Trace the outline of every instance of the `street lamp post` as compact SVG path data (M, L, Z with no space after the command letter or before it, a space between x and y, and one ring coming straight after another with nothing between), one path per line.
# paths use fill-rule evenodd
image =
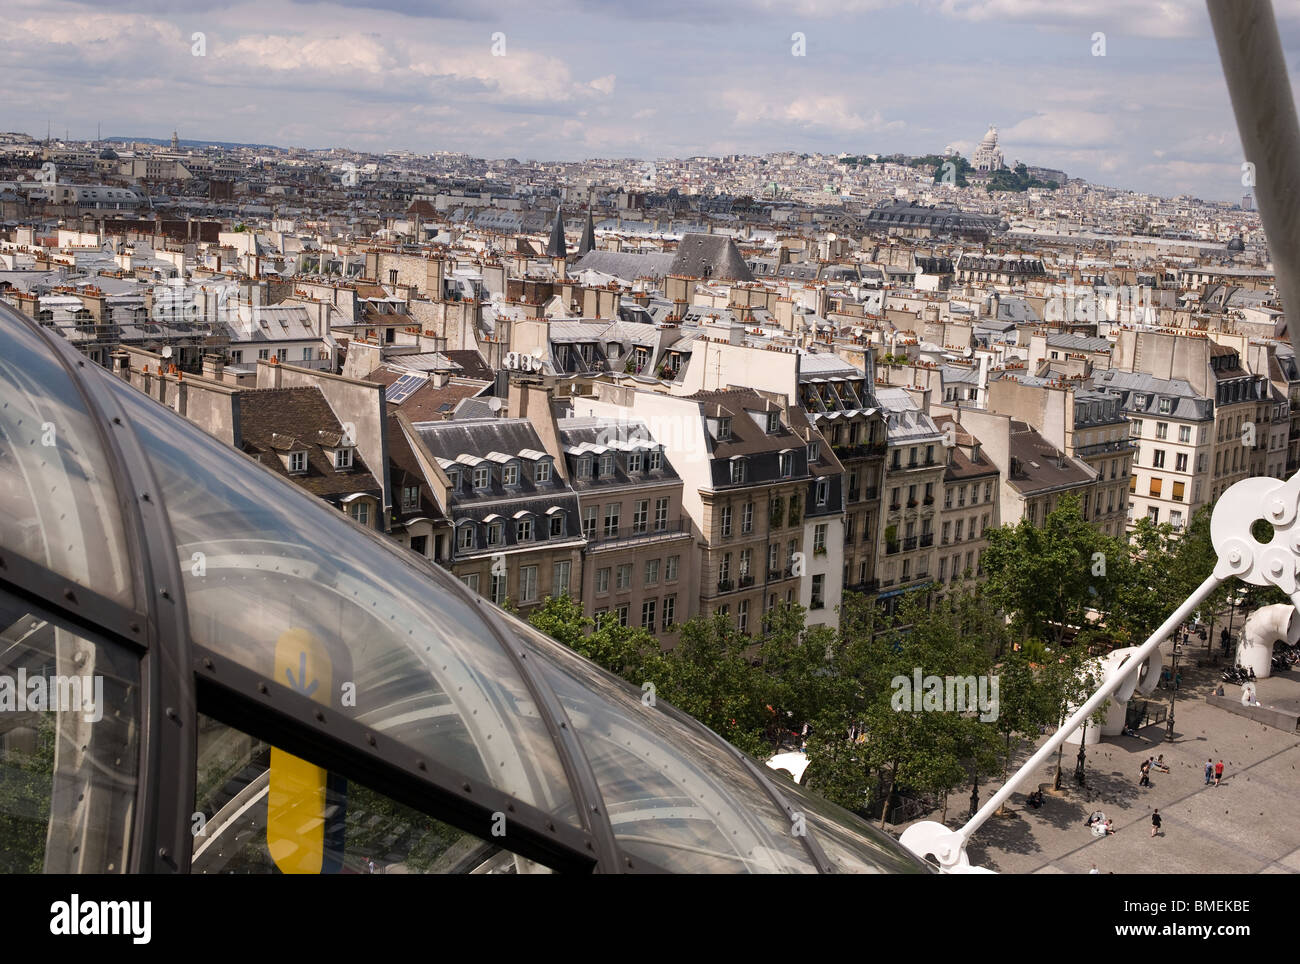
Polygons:
M1172 740L1174 733L1174 713L1175 701L1178 690L1178 672L1177 667L1180 650L1176 637L1173 648L1173 657L1171 677L1171 688L1170 707L1168 715L1166 734L1166 740Z
M1080 731L1080 747L1076 760L1076 764L1074 776L1077 783L1081 785L1085 783L1085 775L1084 775L1086 756L1085 750L1086 742L1086 733L1088 722L1086 718Z

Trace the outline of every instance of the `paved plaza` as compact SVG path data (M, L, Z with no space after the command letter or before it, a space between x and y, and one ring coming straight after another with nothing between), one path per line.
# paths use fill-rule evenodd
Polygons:
M1087 748L1086 786L1077 785L1073 776L1078 747L1067 744L1062 762L1064 773L1061 794L1050 793L1055 771L1055 756L1035 776L1026 779L1009 801L1010 816L990 818L975 834L967 850L971 863L1005 873L1087 873L1094 862L1101 873L1300 873L1300 735L1269 727L1206 704L1204 696L1220 683L1218 667L1187 668L1180 662L1182 679L1175 710L1175 734L1166 741L1164 722L1139 730L1139 738L1113 737ZM1300 706L1300 672L1293 671L1257 684L1260 701L1290 708ZM1098 808L1114 821L1115 835L1095 838L1083 823ZM1151 772L1151 787L1138 787L1141 761L1163 754L1170 773ZM1207 757L1225 762L1222 785L1206 786L1203 773ZM948 825L956 829L965 822L966 808L958 793L951 796ZM1024 796L1041 784L1048 789L1042 809L1027 808ZM1150 837L1151 808L1160 808L1164 835ZM981 786L981 804L1002 785L1000 780ZM1168 704L1169 690L1157 689L1150 699ZM1223 683L1226 695L1238 696L1241 687ZM1206 651L1193 649L1191 662ZM1018 762L1029 758L1027 749Z

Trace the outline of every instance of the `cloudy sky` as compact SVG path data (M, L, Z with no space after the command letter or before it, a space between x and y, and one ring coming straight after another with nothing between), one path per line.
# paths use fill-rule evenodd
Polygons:
M1240 199L1240 145L1202 0L552 0L267 0L227 3L217 0L7 0L0 45L5 71L0 128L44 135L48 118L57 134L89 139L102 122L104 136L181 137L312 147L466 151L480 156L554 159L679 156L780 150L923 153L953 145L968 155L991 122L999 127L1005 155L1118 187L1227 200ZM1276 3L1289 63L1300 63L1300 0ZM806 56L793 56L795 33L803 34ZM1094 56L1097 33L1104 34L1105 56Z

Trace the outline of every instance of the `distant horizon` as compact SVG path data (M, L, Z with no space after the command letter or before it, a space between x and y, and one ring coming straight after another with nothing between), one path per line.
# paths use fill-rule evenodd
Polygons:
M400 152L421 156L431 156L439 152L464 155L476 160L491 161L515 160L521 163L560 164L579 164L599 160L645 161L684 160L694 157L715 157L732 156L761 157L784 153L833 156L863 156L874 155L885 157L896 155L912 158L941 154L940 150L921 151L916 153L897 150L802 150L791 148L775 148L764 152L744 151L730 151L705 154L700 152L669 156L596 154L575 158L511 156L497 156L461 150L432 149L423 151L397 147L369 150L334 144L323 146L287 145L264 142L227 141L201 138L177 137L178 146L253 149L263 148L281 151L300 150L313 152L338 151L379 156ZM147 143L165 146L170 144L171 137L123 135L119 134L82 138L70 136L70 131L67 136L50 138L66 143ZM1113 184L1102 184L1087 178L1081 178L1094 188L1154 196L1167 200L1184 197L1210 204L1233 206L1240 204L1240 197L1233 199L1204 198L1193 194L1161 194ZM1019 158L1003 162L1009 168L1018 161L1032 167L1061 170L1050 165ZM45 140L40 136L26 131L10 130L6 133L21 133L38 141ZM1064 170L1069 178L1079 178L1077 174ZM960 155L969 159L968 152L956 151ZM973 186L968 190L979 190Z

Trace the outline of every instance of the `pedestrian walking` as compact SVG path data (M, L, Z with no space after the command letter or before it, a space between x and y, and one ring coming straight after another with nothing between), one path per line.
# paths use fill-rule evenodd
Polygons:
M1154 838L1161 830L1161 818L1158 809L1154 809L1151 820L1152 824L1151 835Z
M1144 761L1141 766L1141 778L1139 782L1139 786L1150 786L1149 773L1152 761L1149 757L1148 760Z
M1221 759L1214 767L1214 785L1219 787L1222 777L1224 768L1224 764Z
M1212 781L1214 770L1212 758L1207 758L1207 762L1204 769L1205 781L1205 785L1210 785Z

